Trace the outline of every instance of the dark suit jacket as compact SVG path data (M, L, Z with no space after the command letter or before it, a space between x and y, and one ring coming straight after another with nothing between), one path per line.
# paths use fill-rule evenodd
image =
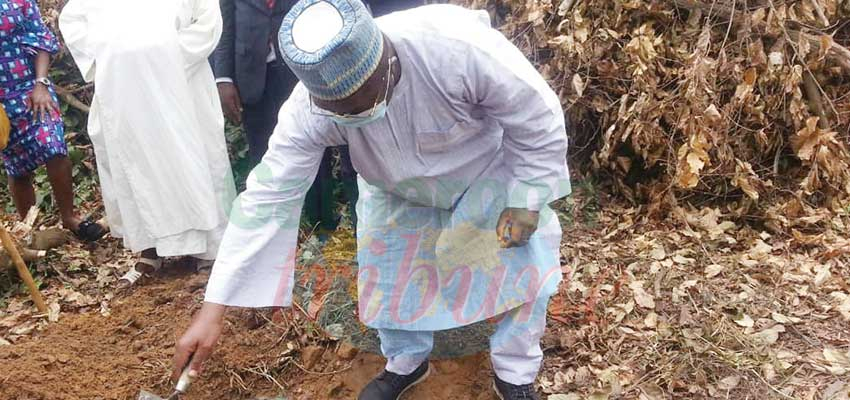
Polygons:
M213 57L213 67L216 78L231 78L237 86L243 103L250 104L258 102L262 97L265 85L269 39L273 40L275 44L274 49L278 56L276 62L283 62L277 44L277 35L284 16L298 0L277 0L273 11L268 8L266 0L220 0L221 11L223 20L223 35ZM369 0L365 1L371 8L374 15L379 16L395 11L423 5L424 0Z
M424 0L369 0L364 3L368 3L373 14L377 17L396 11L412 8L424 5Z
M267 57L269 53L269 40L277 41L277 33L285 15L297 0L277 0L273 9L269 9L266 0L220 0L221 11L223 20L223 35L215 52L213 67L216 78L231 78L239 89L241 100L248 104L255 103L261 99L264 90L266 79ZM274 45L277 54L278 63L281 59L278 46Z

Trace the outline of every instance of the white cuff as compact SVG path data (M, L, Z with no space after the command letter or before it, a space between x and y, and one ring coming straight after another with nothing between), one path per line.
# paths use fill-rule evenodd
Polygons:
M220 78L216 78L215 82L218 83L232 83L234 82L232 78L226 77L222 77Z

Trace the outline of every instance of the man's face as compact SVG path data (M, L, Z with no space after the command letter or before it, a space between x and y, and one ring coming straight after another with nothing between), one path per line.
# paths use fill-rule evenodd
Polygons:
M373 74L370 77L356 92L347 98L335 101L330 101L313 98L312 100L315 105L323 110L339 115L356 115L368 111L386 99L389 101L392 95L392 90L393 83L388 81L390 78L389 70L390 66L390 49L385 45L380 63ZM398 72L398 65L393 65L393 75L397 76ZM385 38L385 44L389 42Z

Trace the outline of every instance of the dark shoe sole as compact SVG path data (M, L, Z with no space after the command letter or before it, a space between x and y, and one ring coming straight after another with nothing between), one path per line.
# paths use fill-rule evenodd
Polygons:
M408 386L400 393L396 399L397 400L401 399L402 396L409 390L418 384L419 384L429 377L431 372L431 365L429 362L428 367L428 368L423 376L418 379Z
M499 390L496 384L495 380L494 380L492 385L493 389L497 396L500 400L505 400L505 399Z

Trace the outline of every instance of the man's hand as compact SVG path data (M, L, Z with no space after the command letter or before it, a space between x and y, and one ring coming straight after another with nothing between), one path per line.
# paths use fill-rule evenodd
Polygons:
M211 354L218 340L222 330L223 320L226 306L210 303L204 303L201 309L196 315L192 324L178 341L174 357L172 379L176 382L191 359L189 375L194 378L200 375L203 369L203 364Z
M234 123L241 124L242 112L242 104L238 89L233 82L219 82L217 86L223 111L225 116Z
M501 214L497 225L496 232L502 248L520 247L526 245L531 235L536 231L539 219L539 212L521 208L506 208Z
M33 115L38 121L45 122L50 120L55 116L60 115L59 106L54 100L46 86L41 83L36 83L30 95L26 100L27 107L32 111Z

